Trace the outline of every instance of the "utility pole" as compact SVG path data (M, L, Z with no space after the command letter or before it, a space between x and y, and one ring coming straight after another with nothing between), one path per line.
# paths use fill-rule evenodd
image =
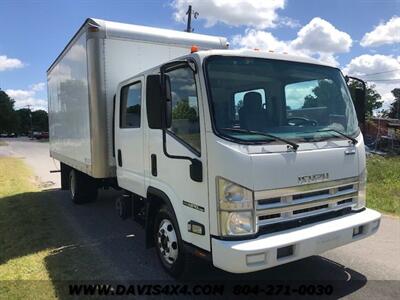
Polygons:
M198 19L197 18L199 14L200 13L196 12L193 10L191 5L189 5L188 10L186 13L186 15L188 15L187 23L187 27L186 32L192 32L195 30L191 27L191 23L192 15L193 14L194 19Z

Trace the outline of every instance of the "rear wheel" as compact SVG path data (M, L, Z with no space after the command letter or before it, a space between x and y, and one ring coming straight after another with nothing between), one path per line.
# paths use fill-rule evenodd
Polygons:
M95 180L88 176L76 170L72 169L69 175L69 183L70 193L72 201L76 204L81 204L94 201L96 200L98 191L97 186Z
M177 223L173 214L168 208L164 206L159 211L155 219L154 226L154 241L157 254L164 269L173 277L178 277L182 275L185 269L186 263L186 253L185 255L183 244Z

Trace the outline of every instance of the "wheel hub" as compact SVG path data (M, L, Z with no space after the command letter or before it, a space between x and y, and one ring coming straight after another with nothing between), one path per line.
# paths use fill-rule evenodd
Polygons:
M170 221L164 218L160 224L158 234L158 244L159 250L164 261L170 264L174 263L178 257L178 243L175 229Z

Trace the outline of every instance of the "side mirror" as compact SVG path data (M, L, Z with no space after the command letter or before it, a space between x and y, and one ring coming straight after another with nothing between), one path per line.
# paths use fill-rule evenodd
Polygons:
M358 120L360 124L364 124L365 122L365 113L366 103L365 90L361 88L356 88L354 91L354 103Z
M146 92L146 100L147 116L149 128L154 129L163 129L162 122L162 113L163 113L162 109L163 105L161 89L161 84L160 75L147 75Z
M163 81L161 82L161 75L147 75L146 92L146 102L148 122L150 129L165 129L171 127L172 119L172 96L170 79L168 75L163 75ZM165 108L165 124L163 124L163 108Z
M347 83L351 80L353 80L359 83L358 88L357 85L354 91L354 97L353 101L355 108L357 116L358 121L362 130L365 123L366 102L366 98L367 88L365 81L359 78L351 76L345 76L345 79Z

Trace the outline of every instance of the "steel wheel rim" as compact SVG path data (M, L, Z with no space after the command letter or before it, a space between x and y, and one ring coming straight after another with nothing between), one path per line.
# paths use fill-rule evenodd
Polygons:
M170 220L164 218L160 223L158 232L157 237L158 249L160 253L163 260L169 265L173 264L177 260L179 251L178 250L178 241L175 229Z

